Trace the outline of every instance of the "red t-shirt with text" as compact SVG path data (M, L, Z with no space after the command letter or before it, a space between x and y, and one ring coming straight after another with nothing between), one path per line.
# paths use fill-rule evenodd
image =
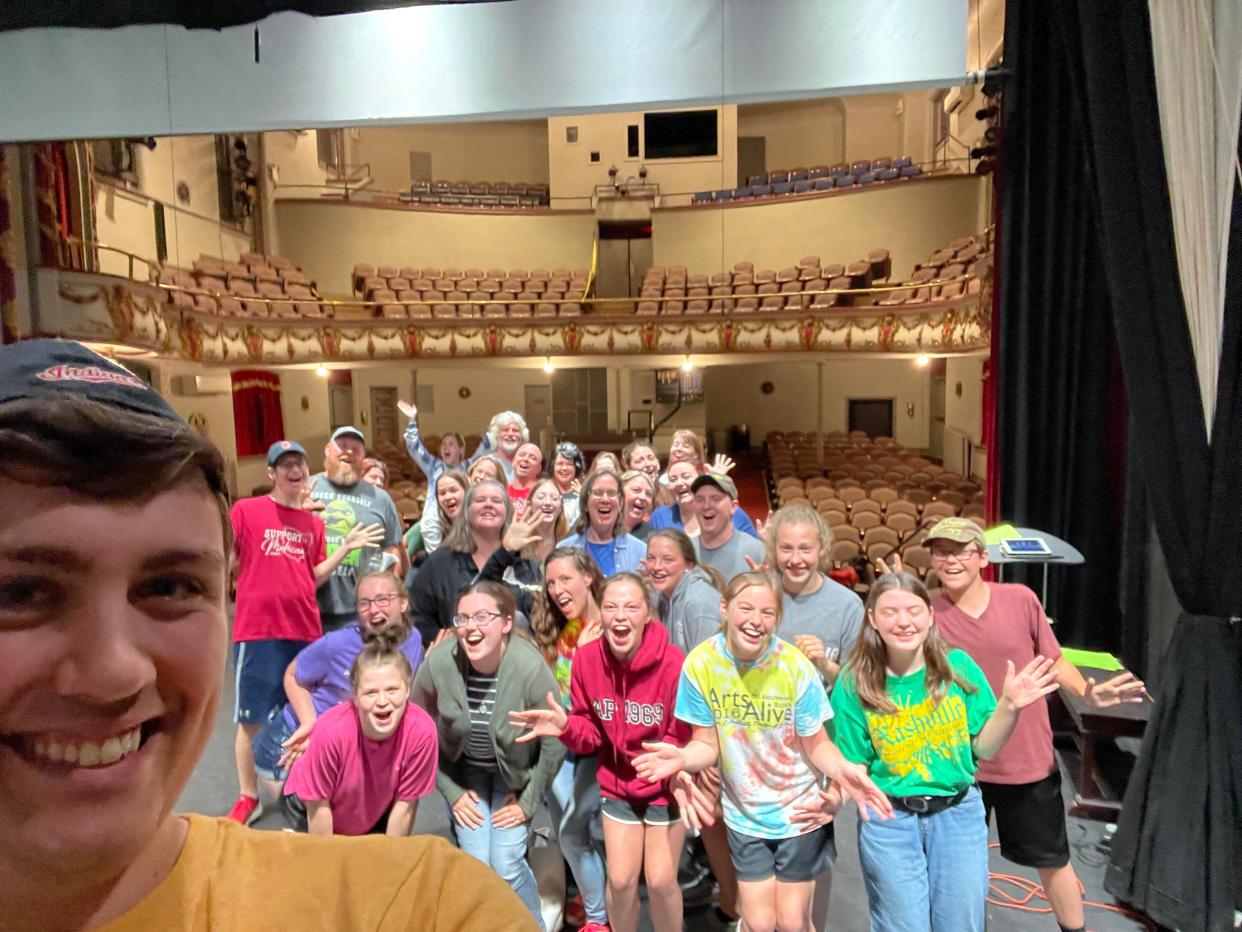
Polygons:
M326 558L325 528L322 519L312 512L280 505L266 495L236 501L230 513L239 565L233 636L234 642L274 639L312 641L323 635L316 597L314 567Z
M1038 655L1057 660L1061 657L1061 649L1035 593L1020 584L989 583L989 605L979 617L975 618L960 610L943 594L933 601L934 618L945 640L951 645L965 651L979 665L996 695L1000 698L1009 659L1018 672ZM980 761L977 776L978 781L1010 785L1033 783L1047 778L1056 768L1047 700L1039 700L1021 711L1015 729L1006 744L991 760Z

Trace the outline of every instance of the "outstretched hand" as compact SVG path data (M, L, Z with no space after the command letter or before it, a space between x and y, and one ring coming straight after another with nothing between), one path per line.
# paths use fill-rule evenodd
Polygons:
M525 732L516 739L517 743L526 743L542 737L560 737L565 731L568 721L568 714L554 693L549 691L546 696L548 709L533 709L522 711L510 711L509 722L511 726Z
M703 827L711 826L716 821L716 804L714 799L704 791L699 782L693 775L683 771L675 775L670 782L670 790L680 809L683 821L695 831L702 831Z
M417 420L417 408L415 404L401 400L400 399L397 404L400 411L411 421Z
M791 824L800 825L807 831L831 823L843 803L843 796L836 784L832 783L827 790L819 789L816 796L813 800L794 806L790 819Z
M736 465L734 460L724 454L717 454L709 467L710 472L723 476L728 474Z
M860 817L869 822L872 812L885 820L893 817L893 809L890 800L873 782L868 775L865 767L845 760L832 776L833 784L843 796L853 799L858 807Z
M502 547L513 554L519 552L528 545L538 542L542 539L537 530L542 519L541 513L538 508L528 507L522 515L511 522L502 539Z
M1126 671L1098 685L1094 678L1088 678L1083 696L1085 701L1096 708L1106 708L1123 703L1139 703L1151 698L1143 682L1135 677L1133 673Z
M1015 666L1011 660L1006 660L1006 673L1002 688L1002 698L1015 712L1022 709L1054 691L1058 688L1055 669L1057 661L1037 655L1020 672L1015 672Z
M377 547L383 544L385 532L383 525L378 523L366 525L360 522L347 533L341 547L348 552L365 547Z
M685 768L685 753L683 748L664 742L642 742L646 753L638 755L633 759L633 764L639 777L651 783L657 783L671 778Z

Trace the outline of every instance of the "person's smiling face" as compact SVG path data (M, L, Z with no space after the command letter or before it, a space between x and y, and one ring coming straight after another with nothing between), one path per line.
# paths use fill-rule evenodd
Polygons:
M523 443L517 450L513 458L514 478L523 483L530 483L538 474L542 465L542 454L538 446L532 443Z
M0 875L81 871L110 879L135 859L173 808L214 728L224 666L227 635L225 592L227 566L219 507L201 478L193 476L143 502L106 503L66 490L0 480L0 617L0 822L5 840L0 846Z
M655 536L648 541L645 565L648 577L657 591L664 595L669 595L674 591L690 567L680 549L668 538Z

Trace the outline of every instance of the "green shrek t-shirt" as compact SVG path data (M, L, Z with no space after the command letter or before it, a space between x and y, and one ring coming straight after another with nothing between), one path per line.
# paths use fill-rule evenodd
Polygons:
M952 670L975 689L972 693L953 682L937 701L926 689L924 669L902 677L888 675L886 693L899 711L885 714L864 707L858 695L852 668L845 667L830 698L835 715L832 724L835 742L846 758L867 767L870 778L889 796L953 795L973 783L978 763L970 743L996 709L996 699L982 671L964 651L952 649L947 656Z
M325 584L318 589L317 596L321 615L337 616L356 613L355 592L357 579L369 572L383 569L386 562L383 549L400 545L402 539L400 517L389 494L362 480L350 486L339 486L330 482L324 474L318 474L310 480L310 496L325 505L324 510L319 513L325 524L326 551L329 556L340 547L350 530L360 522L365 525L380 524L385 529L381 547L363 547L348 554Z

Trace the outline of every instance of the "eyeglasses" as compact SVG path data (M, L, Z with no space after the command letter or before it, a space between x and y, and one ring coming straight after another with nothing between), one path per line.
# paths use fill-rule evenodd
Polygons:
M977 547L971 549L956 551L952 551L932 549L930 555L932 560L943 562L953 559L962 562L977 555L981 552Z
M392 604L398 600L399 596L395 594L389 595L380 595L370 599L358 599L356 604L359 611L365 611L373 606L381 610L385 610Z
M485 628L491 625L494 621L502 616L500 612L479 611L472 615L460 614L455 614L451 620L454 627L460 628L472 623L477 627L481 629Z
M592 489L590 493L590 498L595 499L617 499L620 497L618 492L611 490Z

